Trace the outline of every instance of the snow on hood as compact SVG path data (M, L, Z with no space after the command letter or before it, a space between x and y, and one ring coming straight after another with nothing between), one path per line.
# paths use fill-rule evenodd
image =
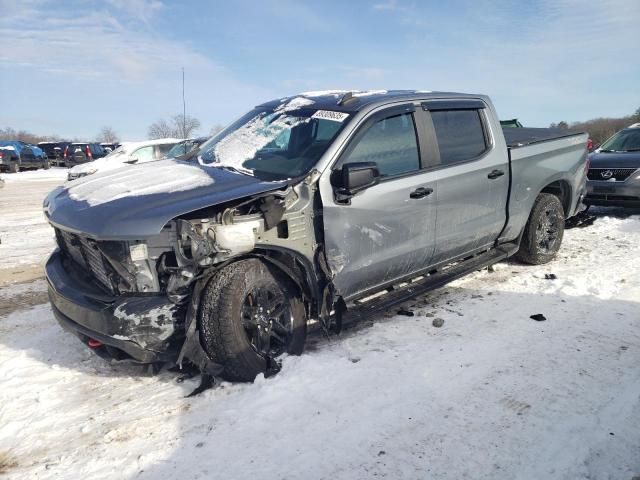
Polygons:
M11 146L0 146L0 149L7 150L15 151L16 150L15 147Z
M114 172L105 172L68 183L66 188L71 199L77 201L85 201L91 206L95 206L121 198L182 191L209 185L213 183L212 177L205 172L198 166L168 160L164 161L152 162Z

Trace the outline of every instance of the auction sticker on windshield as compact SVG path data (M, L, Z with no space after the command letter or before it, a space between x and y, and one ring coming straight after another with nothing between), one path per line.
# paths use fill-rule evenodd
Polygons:
M314 118L323 119L339 122L343 122L349 115L348 113L338 112L334 111L318 110L310 117Z

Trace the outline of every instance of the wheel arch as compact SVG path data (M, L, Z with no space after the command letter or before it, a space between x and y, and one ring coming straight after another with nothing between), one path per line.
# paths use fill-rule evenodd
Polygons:
M538 195L542 193L548 193L558 197L563 207L565 218L568 217L571 209L572 199L572 188L570 183L564 179L558 179L548 184L540 191Z
M312 313L317 314L322 297L322 290L320 286L321 281L314 265L311 261L301 254L292 250L283 247L271 246L265 247L261 246L242 258L259 258L273 266L293 282L300 290L303 296L310 306Z

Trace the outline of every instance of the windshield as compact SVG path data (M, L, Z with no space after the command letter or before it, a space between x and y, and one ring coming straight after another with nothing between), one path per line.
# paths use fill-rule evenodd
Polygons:
M280 180L304 175L311 170L347 122L349 113L318 110L306 107L313 101L299 97L270 110L256 109L248 113L223 131L202 145L198 153L198 160L203 164L217 164L250 174L264 180Z
M172 146L166 155L169 158L173 158L184 155L190 152L198 146L201 142L194 140L187 140L182 142L181 142Z
M600 151L615 151L619 152L632 151L640 151L640 128L634 128L632 129L626 129L619 132L603 143L600 148Z

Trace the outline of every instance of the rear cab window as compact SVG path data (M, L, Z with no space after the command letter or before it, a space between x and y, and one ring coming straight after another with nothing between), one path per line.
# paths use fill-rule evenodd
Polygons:
M482 112L478 109L453 109L451 110L438 110L430 112L440 153L440 165L449 165L469 161L479 157L489 150L490 146L487 137Z

